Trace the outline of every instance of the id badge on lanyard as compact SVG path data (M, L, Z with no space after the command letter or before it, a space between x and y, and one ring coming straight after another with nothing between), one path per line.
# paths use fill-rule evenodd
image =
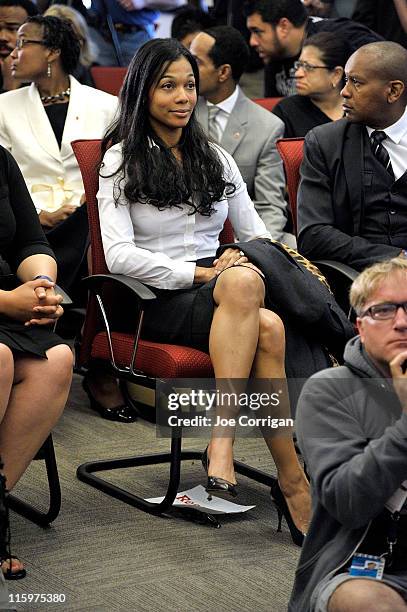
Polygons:
M407 479L400 486L394 494L389 499L384 506L390 513L387 529L387 550L380 556L357 553L353 556L349 570L349 576L368 577L378 580L382 579L385 565L390 569L393 559L393 548L397 541L397 526L401 511L407 499Z

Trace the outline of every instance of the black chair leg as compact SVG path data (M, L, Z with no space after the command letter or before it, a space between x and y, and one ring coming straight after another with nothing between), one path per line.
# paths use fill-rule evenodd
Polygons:
M54 521L58 515L61 507L61 493L60 484L53 443L52 435L50 434L41 448L39 454L45 461L46 470L49 488L49 507L47 511L42 511L25 501L24 501L12 494L8 495L9 508L42 527L48 527L52 521Z
M108 495L146 512L155 515L162 515L170 510L177 494L180 481L180 473L181 461L190 460L200 460L202 453L197 451L181 451L182 438L177 433L171 438L171 451L167 453L161 453L123 458L102 460L84 463L78 467L77 472L78 479L103 492ZM170 472L166 495L161 503L152 503L95 475L96 472L158 464L170 463ZM270 487L275 478L269 474L235 460L235 468L237 472Z

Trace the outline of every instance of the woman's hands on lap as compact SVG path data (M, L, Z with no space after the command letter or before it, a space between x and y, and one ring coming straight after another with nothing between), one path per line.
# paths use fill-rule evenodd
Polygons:
M65 204L55 211L54 212L50 212L42 210L39 215L39 219L42 226L49 228L53 228L61 222L65 220L74 213L77 207L69 204Z
M214 260L212 268L206 268L197 266L195 271L194 282L197 283L202 283L210 281L213 278L218 276L225 269L235 266L244 266L252 269L264 277L264 275L258 267L251 263L245 255L242 255L242 252L236 248L227 248L219 258Z
M215 267L216 275L218 275L224 270L230 267L235 266L241 266L253 269L263 277L265 276L260 269L252 263L249 260L242 252L236 248L227 248L222 254L219 258L214 260L213 265Z
M214 260L213 265L218 274L225 269L234 265L239 265L243 263L247 263L249 261L247 257L243 255L241 255L241 251L236 248L227 248L222 254L219 258Z
M55 293L54 288L54 284L45 279L36 279L38 280L27 281L12 291L0 291L0 313L14 319L25 323L25 325L48 325L52 323L63 314L63 310L60 305L63 299L61 295Z

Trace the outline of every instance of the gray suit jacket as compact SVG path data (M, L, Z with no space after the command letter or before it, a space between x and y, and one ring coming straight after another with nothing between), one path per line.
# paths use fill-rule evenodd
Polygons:
M275 146L276 139L283 137L284 125L282 121L271 113L252 101L240 90L238 97L219 144L235 159L257 211L274 239L287 243L291 246L295 246L295 238L290 234L284 233L283 229L286 222L285 181L283 165ZM205 132L208 133L208 113L206 100L201 97L198 102L196 109L196 115Z

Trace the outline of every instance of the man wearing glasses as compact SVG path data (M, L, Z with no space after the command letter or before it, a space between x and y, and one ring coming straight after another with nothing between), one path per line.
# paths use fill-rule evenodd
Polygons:
M289 607L290 612L384 612L406 612L407 608L407 257L397 257L366 268L353 283L350 295L351 304L356 312L359 335L348 342L345 349L344 366L319 372L306 382L298 402L296 421L297 439L311 478L314 514L303 546Z
M272 97L295 95L294 62L299 57L303 42L307 37L322 31L336 32L348 40L351 47L351 52L368 43L383 39L365 26L346 18L328 19L321 19L317 17L308 17L308 13L301 0L246 0L245 11L247 18L247 27L251 33L250 44L257 52L266 65L265 76L265 97Z
M34 3L29 0L0 0L0 93L18 88L22 84L11 76L11 63L10 54L15 47L16 43L18 29L26 20L28 16L32 16L38 14L38 10Z
M345 263L359 271L378 261L400 255L407 245L407 50L396 43L384 41L363 46L351 56L345 66L345 85L342 90L344 119L314 128L306 135L300 185L298 193L298 246L301 253L311 259L330 259Z

